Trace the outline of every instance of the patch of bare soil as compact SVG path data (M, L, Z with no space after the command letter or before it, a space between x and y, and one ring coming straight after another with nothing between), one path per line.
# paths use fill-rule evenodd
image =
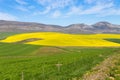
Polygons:
M110 73L111 69L115 68L117 62L118 63L120 59L120 54L118 54L110 56L98 65L94 67L91 71L86 73L85 75L84 73L83 80L104 80L108 79L111 80L115 80L113 76L112 78Z
M47 47L42 47L33 54L39 55L42 54L56 54L66 52L65 50L55 47L51 47L47 46L49 47L45 46Z
M24 43L31 42L39 40L43 40L44 39L36 38L31 38L27 39L16 42L14 43L21 43L19 44Z

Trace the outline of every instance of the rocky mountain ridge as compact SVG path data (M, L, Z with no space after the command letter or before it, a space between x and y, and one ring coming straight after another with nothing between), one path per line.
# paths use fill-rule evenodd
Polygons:
M71 33L120 33L120 25L112 24L108 22L102 21L104 22L99 22L92 25L82 24L84 23L80 24L72 24L68 26L67 26L51 25L38 23L32 22L26 22L10 21L0 20L0 32L31 32L46 31L58 32Z

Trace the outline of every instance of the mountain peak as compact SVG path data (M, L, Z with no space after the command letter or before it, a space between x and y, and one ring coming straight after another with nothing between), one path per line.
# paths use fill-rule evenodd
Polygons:
M110 22L104 21L100 21L102 22L98 22L96 23L107 24L112 24Z
M97 23L92 25L94 28L101 29L109 29L114 27L114 25L108 22L104 21L100 22Z
M101 25L102 26L111 25L111 23L104 21L100 21L102 22L98 22L95 24L93 25Z
M71 28L84 28L88 26L87 24L82 23L80 24L72 24L66 27Z

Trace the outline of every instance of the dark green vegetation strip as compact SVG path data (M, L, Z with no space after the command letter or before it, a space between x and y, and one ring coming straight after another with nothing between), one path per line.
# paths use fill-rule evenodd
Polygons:
M104 60L106 57L113 54L119 50L119 48L90 48L72 47L52 47L38 46L29 45L21 44L13 44L1 43L0 46L0 80L22 80L23 77L24 79L25 80L66 80L75 78L79 78L83 76L83 74L84 74L97 64ZM49 50L51 54L53 51L53 55L49 55ZM43 56L41 55L45 53L46 55ZM27 54L27 57L23 57L26 56ZM15 55L16 57L16 58L14 57ZM9 56L11 57L8 57Z
M120 39L103 39L105 40L117 43L120 43Z
M20 34L17 32L0 32L0 40L3 39L4 39L9 36L16 34Z
M10 36L23 33L31 33L29 32L0 32L0 40L4 39Z

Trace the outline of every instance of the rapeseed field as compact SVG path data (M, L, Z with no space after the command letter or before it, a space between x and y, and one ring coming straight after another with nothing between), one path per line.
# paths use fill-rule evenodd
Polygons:
M7 39L1 40L0 41L0 42L11 43L24 42L24 44L40 45L55 46L84 46L93 47L91 46L96 47L103 47L120 46L120 44L118 43L116 43L111 41L105 40L108 39L120 39L120 34L68 34L64 33L50 32L36 32L32 33L24 33L11 36L6 38ZM33 39L32 41L27 39Z

